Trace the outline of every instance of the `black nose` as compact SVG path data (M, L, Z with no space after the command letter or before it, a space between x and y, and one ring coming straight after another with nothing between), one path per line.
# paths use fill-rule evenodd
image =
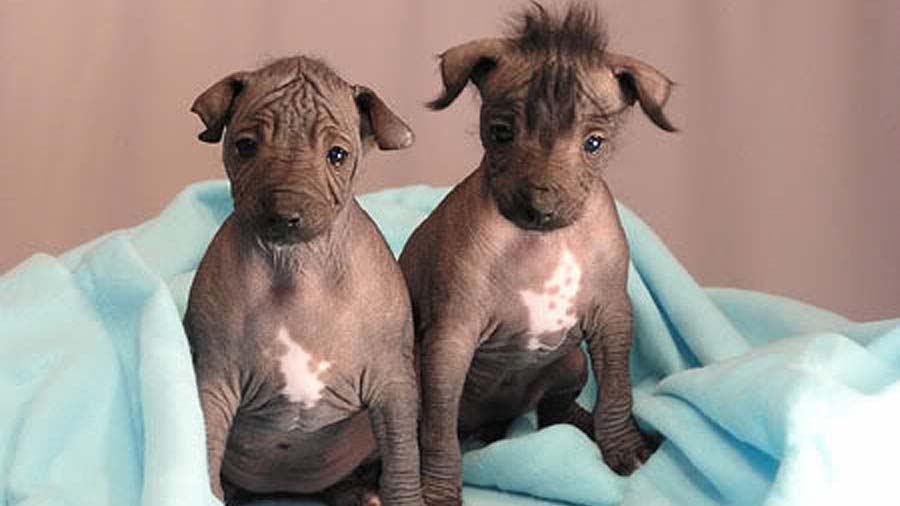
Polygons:
M271 226L285 226L292 228L300 225L301 221L301 217L299 213L295 212L294 213L280 214L271 214L268 219Z
M558 212L558 199L554 192L542 187L531 186L523 189L520 193L520 198L522 205L522 215L526 222L538 228L545 227L554 222Z
M297 230L302 226L302 218L298 212L284 213L279 213L271 212L266 216L265 221L266 228L269 236L273 238L279 238L284 237Z
M543 210L531 207L526 210L526 219L533 224L540 227L544 227L553 221L556 215L556 210Z

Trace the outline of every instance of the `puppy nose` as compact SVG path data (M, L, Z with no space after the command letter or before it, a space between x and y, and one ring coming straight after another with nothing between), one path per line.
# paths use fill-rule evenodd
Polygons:
M543 211L535 209L532 209L532 221L538 225L542 226L547 224L552 221L556 214L555 210L551 210Z
M269 212L263 218L263 236L275 241L286 240L294 234L302 229L303 221L300 214L296 212Z
M260 217L265 225L272 227L277 226L292 228L301 225L301 217L298 207L298 202L289 194L285 192L274 191L262 196L260 202L261 206L260 210L261 214Z
M299 227L302 221L300 214L297 211L292 213L273 213L268 216L268 224L271 226L282 226L288 228L294 228Z
M543 226L553 221L557 214L558 209L558 200L551 191L543 187L532 186L523 191L524 210L526 219L530 222L538 226Z
M556 210L542 210L532 206L526 210L526 218L533 224L542 227L547 225L552 222L556 215Z

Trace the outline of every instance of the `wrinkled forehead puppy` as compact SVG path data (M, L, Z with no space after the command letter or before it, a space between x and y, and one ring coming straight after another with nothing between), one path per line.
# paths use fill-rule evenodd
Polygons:
M233 503L241 495L277 493L319 494L332 505L421 505L416 427L417 387L412 357L413 335L408 293L400 271L380 233L352 196L352 184L366 148L401 149L412 144L412 132L369 88L348 85L321 62L303 57L281 59L259 70L229 75L199 96L192 107L207 127L199 139L215 144L224 136L223 158L236 204L204 255L192 287L184 323L191 347L206 426L211 487L215 495ZM379 454L381 461L380 502L377 484Z
M456 433L491 439L501 437L510 420L536 407L541 427L567 421L597 440L606 463L619 474L631 474L653 451L632 420L629 362L632 328L631 306L625 290L629 251L610 193L601 176L625 112L636 102L656 125L667 131L675 130L661 111L669 95L670 81L653 67L632 58L608 52L603 27L594 10L579 4L558 18L536 5L524 12L510 38L480 39L448 50L440 57L445 93L431 104L436 110L448 106L471 81L482 98L480 131L485 154L480 166L448 195L435 212L414 232L400 259L410 287L422 360L423 408L421 435L424 497L429 505L460 504L460 450ZM586 339L600 392L592 415L574 403L587 378L586 358L578 346Z

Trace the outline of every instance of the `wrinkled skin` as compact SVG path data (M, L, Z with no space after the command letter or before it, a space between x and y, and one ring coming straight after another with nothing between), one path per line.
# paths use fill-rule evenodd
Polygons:
M412 297L423 394L421 437L423 495L428 506L460 504L461 466L459 437L477 436L488 442L503 436L511 419L536 408L540 426L571 422L597 442L606 463L619 474L629 475L652 453L654 446L638 429L632 417L629 359L632 336L632 314L626 290L629 251L610 191L600 175L625 109L637 100L660 127L673 130L660 109L668 95L669 81L655 70L635 60L614 54L572 63L554 52L523 52L507 39L484 39L454 48L441 55L445 94L432 104L436 109L448 105L470 80L476 84L482 98L480 134L486 152L478 168L456 187L410 238L400 260ZM574 402L588 378L587 360L579 345L586 340L598 387L596 408L589 414Z
M191 347L206 428L211 489L217 497L233 504L248 496L276 493L317 494L332 505L422 505L416 432L418 395L413 359L413 333L409 299L402 274L379 231L352 196L352 183L364 151L370 147L399 150L412 144L412 131L368 88L348 85L319 61L299 57L280 60L258 71L234 73L208 89L193 105L208 129L199 136L205 142L219 142L225 127L223 158L236 206L210 244L192 286L184 324ZM379 455L381 467L380 491L377 482Z

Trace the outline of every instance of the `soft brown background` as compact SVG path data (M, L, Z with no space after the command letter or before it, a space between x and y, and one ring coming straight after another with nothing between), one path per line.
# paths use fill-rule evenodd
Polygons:
M668 114L683 132L674 136L655 129L641 114L635 114L608 177L617 196L646 219L702 284L745 287L792 296L863 320L900 315L900 97L900 1L802 0L787 1L609 0L602 3L609 22L613 49L637 56L659 67L678 83ZM373 86L416 129L418 142L407 152L371 155L359 191L412 183L453 184L478 163L477 104L469 95L442 114L427 112L421 105L440 88L434 55L453 44L498 33L504 14L524 1L189 1L0 1L0 273L37 251L58 253L111 229L131 226L152 217L187 183L222 176L218 148L195 141L201 123L187 110L195 96L228 72L254 67L272 57L302 52L326 57L347 79Z

